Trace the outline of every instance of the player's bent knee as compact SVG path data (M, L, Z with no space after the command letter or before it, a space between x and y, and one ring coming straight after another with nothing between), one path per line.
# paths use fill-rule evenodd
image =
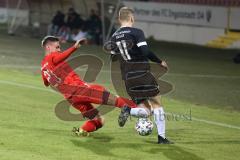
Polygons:
M82 115L86 118L90 119L94 119L99 113L99 111L95 108L93 108L87 111L82 113Z

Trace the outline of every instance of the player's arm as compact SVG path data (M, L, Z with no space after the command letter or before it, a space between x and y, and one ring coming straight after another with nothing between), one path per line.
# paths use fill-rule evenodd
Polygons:
M72 47L71 47L66 50L60 54L55 55L52 60L54 64L57 64L62 62L68 58L72 53L78 49L81 45L85 43L86 39L82 39L77 41L76 42Z
M159 58L151 51L149 49L146 41L145 38L143 31L139 30L139 31L136 36L137 45L139 48L142 54L147 57L147 58L153 62L160 64L165 67L167 67L167 65L165 61L163 61Z
M153 62L161 64L162 62L162 60L157 57L153 52L148 49L147 45L144 45L139 47L144 56L149 57L147 58Z

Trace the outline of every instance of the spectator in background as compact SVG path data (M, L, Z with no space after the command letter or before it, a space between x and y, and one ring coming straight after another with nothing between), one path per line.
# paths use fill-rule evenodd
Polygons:
M102 26L102 23L100 18L97 14L95 10L92 9L90 13L90 17L87 20L86 24L90 38L91 39L98 45L102 44L101 43Z
M87 38L95 44L100 45L102 42L102 23L101 19L95 10L92 9L90 12L90 15L85 22L77 12L76 12L74 8L69 8L67 15L67 19L65 24L64 19L65 15L62 12L58 11L56 15L54 17L52 21L53 25L51 26L56 26L58 27L53 27L53 29L49 30L49 34L52 35L59 37L60 41L63 43L69 41L75 41L82 38ZM105 18L105 24L109 23L105 26L108 30L107 26L109 27L110 26L110 22L109 20Z
M71 31L75 28L80 28L82 27L84 22L80 15L72 8L69 8L68 13L67 21L67 25L70 29Z
M62 12L58 10L52 20L52 22L49 26L48 31L48 35L51 35L56 36L59 30L64 24L65 23L64 20L65 16Z
M75 37L82 28L84 25L84 21L81 17L74 9L75 8L69 8L67 15L67 21L65 25L60 29L57 36L59 37L61 42L63 43L69 41L75 41L71 38L74 37Z
M60 28L60 30L58 32L56 37L58 37L61 43L65 43L69 40L71 32L66 23Z

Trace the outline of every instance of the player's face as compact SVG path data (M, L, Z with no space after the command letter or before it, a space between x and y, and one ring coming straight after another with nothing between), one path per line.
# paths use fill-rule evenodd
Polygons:
M50 53L53 52L60 52L61 51L60 44L59 42L51 42L46 46L46 50Z

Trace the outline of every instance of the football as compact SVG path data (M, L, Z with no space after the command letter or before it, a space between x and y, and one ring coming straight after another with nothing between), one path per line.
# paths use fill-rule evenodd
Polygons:
M151 120L150 120L146 118L139 118L137 122L136 121L135 129L139 135L144 136L150 135L152 133L153 127L154 126Z

